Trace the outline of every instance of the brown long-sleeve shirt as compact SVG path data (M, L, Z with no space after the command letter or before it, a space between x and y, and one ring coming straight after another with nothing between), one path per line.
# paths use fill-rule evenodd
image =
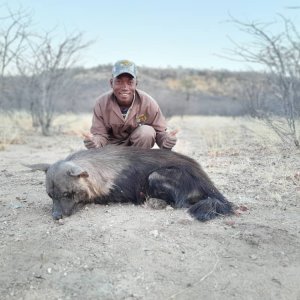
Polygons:
M166 130L166 121L156 101L146 93L137 89L135 92L134 101L129 109L125 118L124 118L112 90L100 96L94 107L93 117L91 131L92 134L101 137L101 141L102 147L108 143L119 144L123 143L126 144L130 135L137 127L145 124L153 127L156 132L156 142L159 147L162 147L164 141L167 135Z

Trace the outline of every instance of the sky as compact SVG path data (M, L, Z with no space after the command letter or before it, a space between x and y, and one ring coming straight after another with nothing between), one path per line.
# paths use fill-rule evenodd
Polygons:
M135 0L124 1L118 0L12 0L5 2L0 0L0 17L5 15L6 5L13 10L21 7L31 12L36 29L47 31L54 28L57 35L63 37L67 34L77 31L82 32L86 40L94 40L93 44L81 56L80 65L87 67L113 63L120 59L129 59L141 66L165 68L166 67L182 67L217 70L221 69L236 70L244 70L255 67L242 62L237 62L224 58L229 50L234 48L232 40L240 42L246 41L249 37L237 29L236 25L228 21L231 16L245 22L257 21L269 23L274 22L280 31L281 26L279 13L291 19L300 26L300 0L166 0L151 0L147 1Z

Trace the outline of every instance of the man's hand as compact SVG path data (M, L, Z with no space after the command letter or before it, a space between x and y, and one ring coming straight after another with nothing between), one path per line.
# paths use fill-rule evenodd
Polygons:
M176 129L172 131L168 133L168 134L165 139L163 143L163 148L167 149L171 149L176 145L177 139L176 134L177 134L179 130L177 129Z
M95 136L90 133L83 133L84 139L84 144L87 149L96 148L102 147L101 141L99 140L102 139L98 136Z

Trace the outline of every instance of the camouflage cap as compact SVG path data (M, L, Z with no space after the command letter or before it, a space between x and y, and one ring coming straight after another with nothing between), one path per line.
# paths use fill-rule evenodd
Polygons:
M137 77L137 70L136 65L132 62L128 60L120 60L115 63L112 70L112 77L114 78L124 73L127 73L131 75L135 78Z

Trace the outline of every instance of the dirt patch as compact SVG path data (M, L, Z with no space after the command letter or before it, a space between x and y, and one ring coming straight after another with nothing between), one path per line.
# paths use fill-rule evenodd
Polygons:
M53 162L82 147L80 137L64 135L53 137L25 136L26 144L12 145L0 153L0 177L1 181L0 202L1 209L0 218L0 287L1 299L300 299L300 216L299 212L300 186L300 156L298 151L283 151L276 147L267 139L258 139L252 129L240 121L227 118L200 118L171 119L172 127L180 127L179 140L175 150L189 155L199 161L218 187L229 199L240 207L238 215L201 223L190 218L184 210L163 209L153 210L146 206L120 205L90 205L76 214L57 223L51 219L51 201L45 193L45 174L29 172L21 163Z

